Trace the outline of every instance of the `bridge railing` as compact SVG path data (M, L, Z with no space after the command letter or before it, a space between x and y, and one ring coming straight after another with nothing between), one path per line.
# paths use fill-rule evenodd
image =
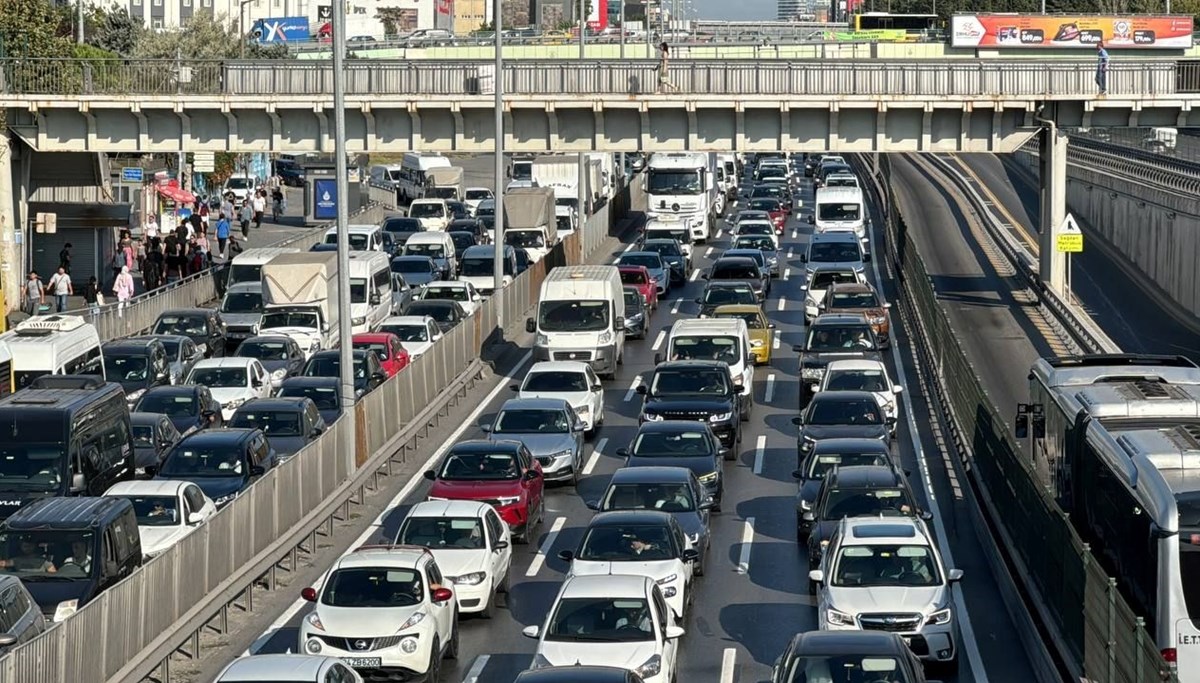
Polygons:
M1097 95L1094 60L774 60L746 61L674 59L668 67L667 80L679 93L701 95L871 97L1014 97L1074 98ZM318 96L332 93L332 67L328 61L217 61L12 59L0 61L0 92L16 94L143 96ZM650 95L659 85L658 61L642 60L528 60L506 63L503 73L505 92L514 95ZM491 61L473 60L372 61L352 62L346 66L346 94L353 96L407 95L464 96L481 94L481 72L491 68ZM1172 60L1119 60L1109 65L1108 88L1109 95L1158 95L1200 91L1191 63Z

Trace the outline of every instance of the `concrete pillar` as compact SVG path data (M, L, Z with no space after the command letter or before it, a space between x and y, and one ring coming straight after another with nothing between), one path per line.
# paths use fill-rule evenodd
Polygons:
M8 132L3 130L0 134L0 284L3 288L4 296L4 309L0 313L0 329L4 328L4 319L9 311L15 310L19 303L19 290L22 279L22 262L15 240L15 231L21 224L17 217L18 213L13 191L13 157Z
M1057 235L1066 215L1067 155L1068 136L1054 126L1042 129L1040 160L1041 198L1039 256L1039 275L1043 284L1060 294L1065 293L1066 279L1066 255L1055 250Z

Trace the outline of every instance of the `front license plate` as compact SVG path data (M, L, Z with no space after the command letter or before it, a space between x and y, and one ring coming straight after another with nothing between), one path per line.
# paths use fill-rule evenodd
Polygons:
M372 658L366 657L351 657L347 658L341 658L342 662L353 668L377 668L381 667L382 658L376 657Z

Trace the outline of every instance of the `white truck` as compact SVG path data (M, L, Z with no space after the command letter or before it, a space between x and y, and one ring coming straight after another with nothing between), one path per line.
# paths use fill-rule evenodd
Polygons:
M261 276L264 310L259 327L259 334L280 334L292 337L307 355L336 346L338 337L338 282L337 253L330 251L281 254L262 266Z
M535 334L534 361L563 360L586 362L600 375L612 379L622 361L625 338L624 325L625 312L623 287L617 266L607 265L558 266L549 272L541 287L536 318L526 319L526 330Z
M716 164L718 172L719 188L723 191L727 201L737 199L740 184L737 169L737 155L733 153L717 153L716 158Z
M526 249L531 261L537 261L544 257L558 241L555 198L553 189L544 187L514 189L504 195L504 237L505 243L516 248Z
M423 195L427 198L437 198L458 201L462 201L464 194L464 168L452 166L428 169L425 174L427 186Z
M716 154L681 152L651 154L643 182L648 204L647 218L674 217L690 224L694 241L706 242L713 233L720 206L718 202L722 199L715 183Z

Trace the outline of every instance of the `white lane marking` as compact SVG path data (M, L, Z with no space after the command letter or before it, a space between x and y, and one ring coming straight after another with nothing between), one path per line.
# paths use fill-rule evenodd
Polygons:
M781 296L778 301L777 311L784 311L786 302L786 297Z
M787 258L792 258L793 256L793 248L789 247L787 251Z
M763 462L765 453L766 439L765 435L758 436L756 441L754 465L753 470L754 474L759 475L762 473L764 462Z
M740 574L744 574L748 573L750 566L750 559L752 546L754 535L754 517L749 517L744 520L739 559L735 571Z
M708 247L704 253L704 257L706 258L710 257L715 248L712 247Z
M944 522L932 483L925 455L915 422L910 390L900 394L904 404L904 417L907 423L909 436L931 511L937 523L932 524L947 568L956 568L951 548L944 527ZM982 659L960 583L953 583L952 589L955 605L961 614L960 627L970 667L975 676L976 683L988 683L988 678L982 664ZM901 385L907 387L916 386L909 382L897 344L893 343L890 347L894 363ZM877 258L872 260L872 268L877 286L882 282ZM871 252L875 254L874 234L868 232Z
M782 280L787 282L790 276L790 268L785 268L782 274Z
M457 442L462 433L470 427L474 427L479 414L483 412L500 391L508 385L532 358L532 351L529 351L519 360L510 373L501 379L480 404L464 421L439 447L389 503L384 510L362 534L351 544L347 554L362 546L382 527L385 518L394 508L399 506L424 480L420 473L434 466L450 446ZM251 645L241 656L249 656L260 651L274 635L296 616L309 603L300 598L279 616ZM319 588L320 579L310 587Z
M675 300L670 312L673 315L678 315L683 299L679 298Z
M718 683L734 683L736 670L736 650L733 648L726 648L723 652L720 678Z
M631 401L636 393L636 389L640 382L640 377L635 377L632 381L629 388L624 396L623 401L627 402Z
M692 271L692 275L688 280L692 282L696 282L699 279L701 272L699 268L697 268Z
M769 404L771 403L774 397L775 387L775 374L773 373L767 375L764 399L764 403Z
M793 235L791 235L793 239L797 239L798 237L798 229L794 228L793 227L792 234Z
M659 332L652 346L652 351L658 351L661 347L665 340L666 332L665 330Z
M565 524L567 518L561 516L556 518L545 538L542 545L533 559L526 573L526 577L535 577L545 562L545 558L552 548L557 536Z
M780 349L781 343L781 331L777 329L774 334L772 348L776 350Z
M475 660L464 679L463 683L477 683L478 680L490 658L489 654L480 654Z
M582 471L582 474L586 475L590 475L593 471L607 443L608 439L606 438L602 438L597 441L589 458Z

